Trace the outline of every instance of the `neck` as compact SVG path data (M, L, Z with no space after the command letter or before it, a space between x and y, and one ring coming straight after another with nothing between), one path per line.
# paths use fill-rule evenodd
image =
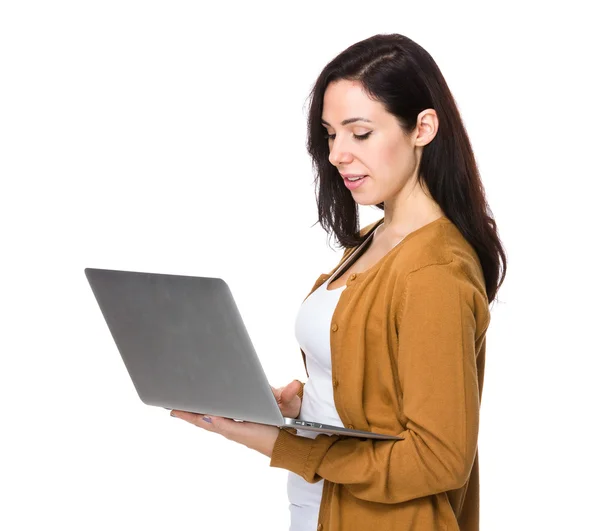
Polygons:
M390 238L401 238L427 224L439 218L444 215L443 211L426 190L416 183L409 189L403 189L396 197L384 202L384 223L379 232L385 232Z

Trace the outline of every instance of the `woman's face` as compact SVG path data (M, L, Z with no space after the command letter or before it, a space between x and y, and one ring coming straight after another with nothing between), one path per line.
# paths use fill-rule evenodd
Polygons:
M404 134L395 116L386 111L380 102L372 100L364 91L360 83L346 80L339 80L329 84L324 94L323 125L327 131L330 154L328 159L338 169L341 179L344 175L344 184L350 189L355 201L362 205L374 205L395 198L406 188L412 188L412 183L416 181L422 147L416 146L417 128L414 135L408 136ZM366 176L355 182L350 182L349 175Z

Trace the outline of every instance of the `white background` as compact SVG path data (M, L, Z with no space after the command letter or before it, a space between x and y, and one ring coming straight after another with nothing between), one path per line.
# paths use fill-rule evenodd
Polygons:
M85 278L85 266L223 277L229 282L268 376L275 386L306 376L292 330L298 306L318 275L332 268L342 253L331 248L316 219L312 169L305 150L307 98L313 82L327 62L352 43L377 33L402 32L423 46L437 61L460 107L508 256L508 276L492 309L480 434L482 530L597 529L598 438L593 436L598 417L597 264L598 128L597 27L587 2L477 4L417 2L233 3L122 1L1 2L0 13L1 335L0 529L234 529L239 528L288 529L286 471L270 468L266 457L168 416L164 410L143 405L137 396ZM379 210L362 209L362 225L379 218Z

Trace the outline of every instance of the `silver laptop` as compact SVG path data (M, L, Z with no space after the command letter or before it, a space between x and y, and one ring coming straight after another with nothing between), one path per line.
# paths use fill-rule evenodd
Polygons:
M403 439L394 435L380 434L324 424L315 419L310 421L283 417L228 286L223 279L86 268L85 273L110 331L140 398L145 404L172 409L208 414L280 427L290 427L323 433L381 439Z

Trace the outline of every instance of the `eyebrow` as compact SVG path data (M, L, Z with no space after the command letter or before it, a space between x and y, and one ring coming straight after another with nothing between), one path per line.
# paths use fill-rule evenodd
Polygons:
M362 121L372 123L372 121L368 119L360 117L356 117L352 118L346 119L341 122L342 126L359 121ZM323 124L331 127L331 124L330 124L324 120L321 120L322 125Z

